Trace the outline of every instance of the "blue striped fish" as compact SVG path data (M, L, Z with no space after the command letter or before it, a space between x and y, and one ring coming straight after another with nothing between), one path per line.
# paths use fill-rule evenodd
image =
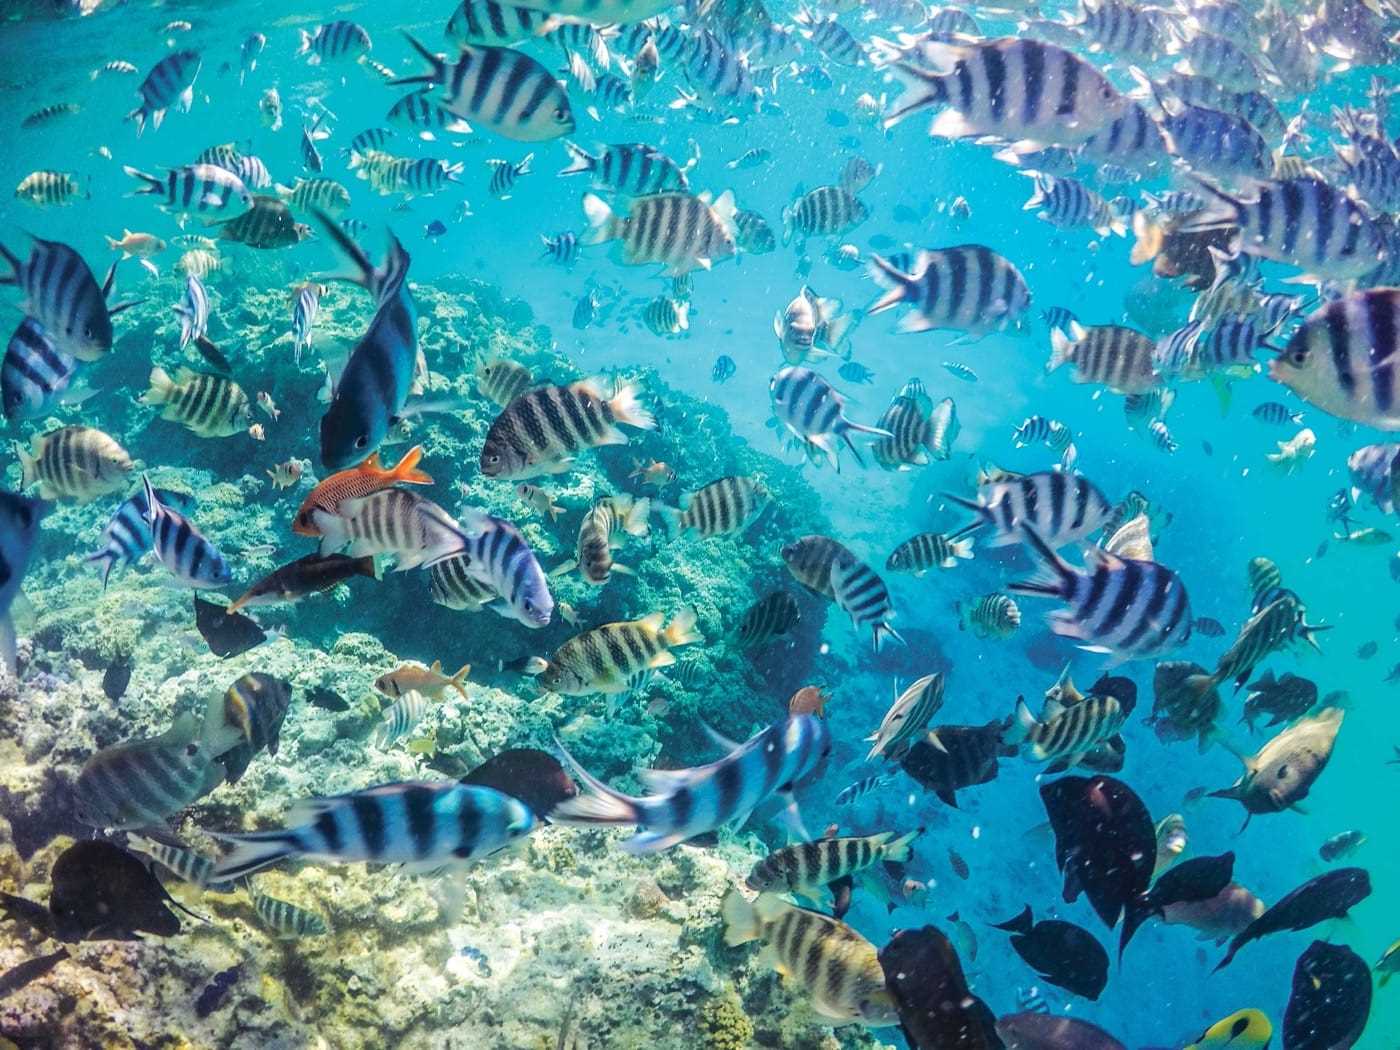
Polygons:
M181 584L197 589L217 588L231 583L232 573L221 553L190 521L177 511L162 504L148 477L143 475L144 496L147 509L147 521L151 529L153 549L157 558Z
M381 720L371 736L371 745L381 750L386 750L413 731L429 710L430 701L419 691L409 691L384 710L381 714Z
M88 392L71 385L77 370L77 358L58 348L40 323L31 317L24 317L8 342L0 369L0 399L5 419L11 421L36 417L60 400L75 401L83 398Z
M312 65L320 64L323 60L356 59L368 52L372 45L369 35L363 27L347 20L336 20L318 26L314 33L300 28L300 45L294 57L307 56L307 62Z
M165 56L150 71L139 87L142 103L138 108L128 113L125 119L136 122L138 137L149 120L154 128L159 129L167 110L178 102L182 109L188 111L193 99L193 85L203 63L198 51L182 50Z
M102 570L103 587L106 588L112 569L118 565L131 565L152 550L152 537L145 494L143 490L134 494L120 504L113 513L99 538L101 548L86 557L87 561L99 563ZM171 507L182 513L193 512L196 502L195 497L186 493L165 489L155 489L157 498L163 506Z
M1082 539L1103 525L1112 513L1112 506L1097 487L1082 475L1053 471L1022 474L1003 473L980 480L976 501L953 494L944 494L947 498L977 514L977 520L952 535L958 537L987 525L992 525L996 533L987 543L988 547L1005 546L1018 542L1029 528L1033 528L1054 548Z
M22 261L1 244L0 255L12 271L0 277L0 285L16 285L23 295L20 306L24 314L40 324L57 350L85 362L96 361L111 350L113 342L112 315L136 305L137 299L108 307L107 300L115 275L115 262L100 287L82 257L67 244L35 238L29 257Z
M210 303L207 291L198 277L192 274L187 277L185 293L182 301L173 308L180 320L181 328L180 348L184 348L193 340L197 340L206 336L210 310Z
M128 848L151 858L186 882L212 892L229 893L234 890L234 882L215 880L211 877L214 865L214 861L192 850L138 835L128 835L126 844Z
M891 598L886 584L871 568L859 560L833 562L831 573L831 586L836 603L850 616L856 629L871 626L873 649L878 653L882 636L887 635L903 644L903 639L888 622L894 615Z
M123 166L124 173L144 184L135 191L135 195L151 195L160 198L160 208L178 216L192 213L222 212L232 207L238 211L245 211L253 207L253 196L236 173L212 164L194 164L168 169L164 177L153 175L128 165Z
M1155 562L1122 559L1099 548L1088 548L1084 569L1073 568L1060 557L1034 527L1025 525L1020 532L1049 573L1044 579L1010 584L1009 589L1017 594L1061 598L1069 607L1050 616L1050 628L1057 634L1076 639L1087 651L1109 653L1119 660L1156 658L1184 645L1191 635L1192 616L1186 589L1175 572Z
M337 863L401 863L413 874L482 860L521 839L535 827L535 817L524 803L493 788L446 781L389 783L337 796L309 799L295 804L289 814L290 826L267 831L213 836L235 848L215 865L214 879L237 879L288 859Z
M820 453L817 463L829 458L839 468L837 439L841 440L851 451L859 465L864 465L859 453L851 439L851 433L864 433L887 439L894 436L880 428L854 423L844 415L845 399L819 374L805 367L791 366L775 372L770 383L770 395L776 420L813 456Z
M465 540L462 551L469 559L465 566L466 574L492 589L498 597L487 606L502 616L515 619L529 628L537 628L549 625L554 609L554 600L548 588L547 577L533 550L518 529L510 522L472 508L464 508L459 520Z
M591 775L559 745L566 760L588 791L558 804L548 816L552 823L583 825L637 825L638 831L622 845L628 853L641 854L662 851L733 822L741 824L756 807L776 794L788 803L790 819L798 824L796 806L790 795L794 786L808 776L830 754L831 740L825 721L810 715L790 717L765 728L742 744L734 744L728 755L713 764L681 770L647 770L639 774L644 783L657 793L639 797L622 794Z

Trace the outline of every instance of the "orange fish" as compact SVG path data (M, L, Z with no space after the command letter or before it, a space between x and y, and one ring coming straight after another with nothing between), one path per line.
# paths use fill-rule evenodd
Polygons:
M801 687L789 700L789 714L793 716L811 714L823 717L825 704L831 699L830 695L816 686L808 686Z
M295 516L292 528L295 533L308 536L319 536L320 531L313 519L314 511L321 510L334 514L342 501L361 498L399 483L430 485L434 480L422 471L415 469L423 454L422 446L414 446L391 471L384 469L376 452L358 466L340 471L319 482L308 495Z

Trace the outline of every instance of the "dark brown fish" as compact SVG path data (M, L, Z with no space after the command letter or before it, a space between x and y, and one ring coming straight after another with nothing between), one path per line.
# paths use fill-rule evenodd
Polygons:
M349 704L338 694L330 689L318 686L310 690L307 695L307 699L310 704L321 709L336 712L342 712L349 709Z
M19 990L48 973L60 962L70 957L69 950L65 946L50 954L23 961L0 975L0 999Z
M994 720L983 726L949 725L936 727L938 747L927 737L914 743L899 761L904 771L948 805L957 808L956 792L965 788L990 782L999 774L998 758L1015 756L1017 749L1004 743L1006 721Z
M578 788L559 762L546 752L529 747L506 749L475 768L460 780L465 784L492 787L523 802L542 820L560 803L578 794Z
M311 235L310 227L296 221L288 205L278 197L254 194L252 200L252 207L235 218L223 222L219 237L241 243L256 249L270 249L289 246L298 243Z
M1349 909L1370 895L1371 885L1368 871L1357 867L1335 869L1309 880L1282 898L1233 938L1226 955L1216 967L1217 971L1228 965L1243 946L1251 941L1276 932L1302 930L1327 920L1345 917Z
M948 854L949 862L955 873L960 879L967 880L970 876L970 869L966 861L950 846L948 849Z
M1372 1004L1372 980L1366 962L1347 946L1315 941L1300 955L1295 966L1290 997L1285 1012L1282 1031L1283 1045L1288 1050L1348 1050L1357 1043L1366 1027Z
M1130 902L1138 899L1147 891L1154 867L1156 848L1155 827L1143 802L1128 785L1112 777L1102 775L1089 778L1068 775L1041 786L1040 793L1055 835L1056 864L1064 876L1064 900L1070 904L1083 892L1103 922L1111 929Z
M374 556L352 557L341 554L310 554L280 567L250 587L246 592L227 607L227 613L234 613L244 607L296 601L311 594L322 592L356 576L377 578Z
M102 687L105 695L114 702L119 701L124 695L128 686L134 666L131 652L124 652L116 657L103 674Z
M1130 902L1125 914L1119 945L1119 959L1137 929L1151 916L1164 916L1168 906L1213 900L1231 883L1235 858L1233 851L1218 856L1191 858L1166 871L1138 901Z
M203 335L197 337L194 341L196 348L209 364L217 371L225 375L232 375L232 365L216 344Z
M899 931L878 954L887 987L895 1002L902 1031L912 1050L1001 1050L1003 1045L995 1031L995 1017L985 1003L970 992L957 952L947 937L931 925L919 929Z
M1156 665L1153 679L1154 701L1152 713L1146 722L1164 743L1197 737L1201 751L1207 747L1223 708L1223 701L1216 686L1203 690L1190 688L1185 684L1188 679L1200 680L1201 676L1208 677L1209 673L1201 665L1187 661L1166 661Z
M76 843L56 858L51 873L51 891L48 905L55 937L70 944L85 940L137 940L142 932L169 937L180 931L180 920L168 905L179 906L140 859L110 842L89 840Z
M1006 1050L1128 1050L1125 1045L1097 1026L1075 1018L1028 1011L1002 1017L997 1021L996 1031L1003 1041Z
M1034 922L1032 908L1028 904L1020 914L1005 922L992 924L996 928L1011 932L1011 947L1045 981L1091 1000L1097 1000L1107 983L1109 960L1107 952L1092 934L1076 924L1054 919Z
M222 658L237 656L261 644L267 637L266 632L252 619L240 613L229 613L225 606L206 601L196 595L194 599L197 629L214 654Z

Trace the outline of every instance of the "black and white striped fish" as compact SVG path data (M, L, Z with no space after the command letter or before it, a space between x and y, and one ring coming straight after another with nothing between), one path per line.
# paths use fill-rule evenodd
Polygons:
M371 744L381 750L386 750L411 733L427 713L432 704L421 692L410 690L381 712L380 721L371 736Z
M530 628L544 627L551 621L555 604L548 588L547 578L533 549L515 525L478 509L466 507L459 516L461 532L465 539L461 549L471 559L465 568L478 582L490 587L498 598L488 606L501 616L513 619Z
M395 558L397 572L429 564L463 550L464 539L461 525L436 503L404 489L386 488L364 497L340 501L334 513L317 508L312 515L321 536L321 555L329 555L348 545L351 557L391 553Z
M643 771L641 780L657 793L639 797L623 795L591 775L560 747L568 763L587 791L556 806L548 816L552 823L588 825L601 824L637 825L637 833L621 845L626 852L637 854L662 851L733 822L738 822L775 794L788 803L795 822L796 812L790 789L810 774L831 752L831 738L825 721L812 715L788 717L764 729L714 763L686 770Z
M748 647L762 646L773 640L786 634L800 620L800 609L795 599L786 591L774 591L756 602L743 614L736 630L736 636L741 646Z
M898 759L917 739L926 739L935 747L942 749L936 731L928 732L928 723L943 705L945 678L940 672L920 677L901 694L896 686L893 701L875 732L865 739L874 743L865 761L883 756L892 761Z
M809 236L831 236L844 234L862 223L869 215L868 207L844 186L823 185L804 193L783 210L783 243L788 244L796 234L803 239Z
M251 155L240 155L231 170L243 181L244 185L250 189L264 189L272 186L271 176L265 164L259 157Z
M450 609L476 612L499 597L493 587L473 576L469 570L473 563L471 556L464 553L458 553L435 562L429 567L429 584L430 596L434 602Z
M314 213L319 210L334 217L343 213L351 204L350 192L339 183L329 178L298 178L292 188L279 184L275 187L278 196L297 211Z
M857 560L852 552L839 542L829 537L818 535L808 535L784 545L780 553L792 576L811 592L828 599L835 599L831 583L835 567L852 564Z
M544 473L558 473L569 468L574 454L585 449L610 444L625 444L627 440L619 425L653 430L656 419L638 402L639 384L624 383L616 387L611 397L605 396L603 379L591 379L564 386L543 386L521 393L502 410L488 430L479 459L480 470L487 477L518 480Z
M689 187L685 170L663 152L645 144L634 143L607 145L596 157L569 140L564 143L572 162L558 173L561 177L582 173L590 174L593 187L636 196L672 191L687 192Z
M638 620L607 623L575 635L558 648L548 660L535 666L542 688L564 695L614 694L635 689L646 672L673 665L676 661L671 650L703 640L695 628L695 613L689 609L680 609L667 624L664 613L652 613Z
M864 464L851 438L852 433L869 434L879 438L891 437L890 433L880 428L854 423L844 415L845 399L818 373L801 366L790 366L776 372L770 382L770 397L777 422L809 453L831 461L839 467L838 439L850 449L858 464Z
M408 871L417 873L476 862L503 849L527 835L535 827L535 818L526 804L491 787L468 785L449 780L385 784L338 796L311 799L295 804L289 812L290 827L244 834L222 834L213 836L235 848L215 865L214 878L237 879L288 859L337 863L403 863Z
M689 46L682 56L688 84L705 100L718 110L743 112L755 110L760 102L760 93L751 75L746 58L705 27L691 30ZM689 101L683 92L681 98Z
M1168 51L1168 45L1172 43L1171 29L1167 11L1156 8L1141 7L1116 0L1083 0L1079 21L1070 24L1088 40L1092 51L1101 51L1118 59L1155 60Z
M732 192L727 190L712 202L707 192L698 196L680 192L657 193L632 199L627 215L619 215L601 198L591 193L584 196L583 204L590 228L582 239L584 244L597 244L612 240L621 241L621 260L628 265L663 264L666 275L679 276L698 268L709 269L713 263L733 256L736 250L734 218L736 209Z
M192 103L194 82L201 68L202 60L198 51L180 50L165 56L151 69L139 87L142 103L125 118L136 122L138 137L149 120L154 128L159 128L168 109L178 103L181 109L187 111ZM102 70L113 68L111 63Z
M1099 131L1088 137L1078 149L1078 157L1081 162L1095 164L1120 164L1135 170L1151 172L1166 165L1170 159L1170 145L1159 124L1141 104L1131 99L1126 99L1120 115Z
M953 539L942 533L920 533L896 547L887 560L886 566L887 570L911 572L916 576L922 576L932 567L947 569L955 567L960 559L973 559L973 542L971 538Z
M520 50L479 45L463 45L455 62L447 62L409 35L408 41L431 67L429 74L397 80L392 83L429 83L443 86L442 105L463 119L487 127L507 138L523 141L544 141L570 134L576 127L566 91L545 66Z
M1099 384L1121 394L1144 394L1162 384L1157 369L1157 343L1150 337L1133 329L1117 325L1082 326L1072 321L1069 336L1058 329L1051 330L1052 351L1045 370L1050 372L1067 363L1073 366L1074 382Z
M1273 653L1281 650L1300 638L1320 652L1315 635L1326 627L1308 624L1305 619L1305 610L1293 592L1274 585L1256 590L1253 615L1241 628L1235 640L1218 661L1213 674L1193 676L1185 680L1184 685L1198 693L1203 693L1232 679L1237 691L1245 684L1259 663ZM1251 562L1251 576L1255 576L1256 564Z
M727 476L711 482L681 498L681 508L659 507L663 520L673 533L683 537L692 530L702 537L727 535L744 531L769 505L772 495L759 479L749 476Z
M59 498L84 503L125 486L134 466L129 454L114 438L99 429L82 426L64 426L32 437L28 451L19 443L14 447L21 469L20 488L38 481L41 499Z
M1023 698L1018 698L1015 716L1004 739L1009 744L1028 744L1031 758L1039 762L1066 760L1068 768L1074 766L1087 755L1119 733L1128 715L1116 696L1087 695L1067 706L1052 698L1047 698L1039 720L1033 715Z
M253 205L252 195L239 177L227 169L211 164L196 164L169 169L163 178L143 172L129 165L122 168L126 174L141 181L144 185L134 193L138 195L154 195L161 198L160 207L176 215L195 213L223 212L231 208L245 210Z
M959 630L970 629L979 638L1008 638L1019 628L1021 623L1021 613L1014 600L1004 594L994 592L981 596L972 602L965 604L960 601L954 606L959 615Z
M851 618L853 625L859 630L867 626L871 627L873 648L878 653L882 637L887 635L904 645L903 639L888 622L894 617L892 601L886 584L868 565L852 558L850 561L834 564L832 568L831 587L835 601Z
M66 205L88 195L75 175L67 172L48 170L37 170L26 176L16 187L15 197L39 205Z
M1269 363L1269 378L1288 387L1307 402L1335 416L1389 431L1400 430L1400 372L1394 365L1400 357L1400 289L1378 288L1354 292L1326 305L1310 315L1293 334L1283 352Z
M320 311L320 300L324 286L310 280L297 289L293 302L291 333L293 337L294 364L299 364L302 351L311 349L314 326Z
M563 231L553 236L540 235L543 248L543 257L558 265L570 267L579 259L580 249L578 238L572 231Z
M898 61L892 67L907 88L888 112L883 123L888 129L909 115L934 106L947 107L935 117L929 130L933 136L955 138L988 135L1011 141L1027 140L1038 144L1071 146L1083 142L1121 115L1128 101L1094 66L1063 47L1035 40L1008 37L956 44L924 41L919 52L925 68Z
M227 727L237 733L238 743L218 757L218 761L225 771L226 783L233 784L239 780L253 758L264 749L275 756L279 748L280 734L292 697L292 686L288 681L263 672L251 672L241 676L231 684L222 696L212 700L209 715L217 727Z
M872 447L872 453L877 463L885 470L907 470L914 466L947 459L951 456L953 443L961 430L953 398L944 398L935 406L930 399L917 380L911 380L893 399L877 422L877 427L888 432L891 436L879 438Z
M488 188L491 195L500 200L509 200L516 181L520 177L530 173L534 155L530 153L518 162L492 158L486 162L492 170Z
M959 537L989 524L996 530L986 545L993 547L1010 545L1022 540L1028 531L1033 530L1053 547L1057 548L1083 539L1104 525L1112 513L1112 505L1095 485L1082 475L1055 471L1024 474L1005 474L980 480L976 501L952 494L945 494L946 498L973 511L978 519L952 535Z
M182 365L173 378L158 365L150 373L148 389L139 399L142 404L162 406L161 419L180 423L192 432L206 438L228 437L247 429L252 422L251 401L236 382L224 375L196 372ZM207 342L201 340L201 346L208 346Z
M1043 443L1052 450L1061 451L1069 445L1072 439L1072 434L1069 427L1061 421L1036 414L1027 418L1015 429L1012 436L1016 447L1020 448L1035 443Z
M118 505L99 537L100 548L84 560L101 565L103 585L105 589L112 570L116 566L133 564L152 551L152 536L144 490L132 495ZM171 507L182 513L191 513L195 508L196 498L187 493L165 489L156 489L157 497L164 506Z
M250 888L248 892L255 913L279 938L286 939L308 936L324 935L329 931L324 918L316 913L280 899L271 897Z
M114 263L101 287L81 256L67 244L35 238L28 258L22 261L1 244L0 255L9 266L11 273L0 276L0 285L16 285L23 295L20 306L25 315L38 322L56 349L86 363L95 361L111 350L113 338L112 316L137 304L135 300L108 307L107 300L115 275Z
M234 882L213 880L211 876L214 861L192 850L135 834L128 834L126 844L127 848L149 857L184 881L205 890L222 893L232 893L235 887Z
M918 252L909 271L901 271L879 255L871 254L870 276L887 291L866 309L868 315L882 312L902 303L912 308L898 325L901 332L921 332L939 329L957 330L974 337L1016 326L1031 302L1031 293L1020 271L1008 260L985 246L972 244Z
M1038 217L1060 228L1090 227L1103 237L1112 234L1125 235L1127 229L1122 219L1114 214L1107 201L1097 193L1075 179L1045 175L1038 172L1025 172L1035 178L1035 187L1031 196L1023 206L1023 210L1039 209Z
M911 854L910 844L921 833L921 829L896 837L892 831L861 837L829 837L779 848L757 863L745 880L751 890L783 893L790 892L808 896L836 881L865 870L878 863L907 861Z
M362 26L347 20L336 20L317 26L314 32L299 28L300 43L294 57L307 56L308 64L317 65L325 61L347 59L354 60L366 54L372 47L370 36Z
M471 125L441 104L431 89L423 89L404 96L394 103L386 114L385 120L414 132L423 141L434 141L438 132L454 135L469 135L472 131ZM363 154L363 148L354 150ZM381 144L369 148L382 148Z
M614 561L612 551L623 544L625 535L646 536L649 530L647 521L651 502L646 498L635 499L627 494L601 498L585 513L579 528L574 557L551 570L551 577L577 569L586 582L600 586L608 582L613 571L632 575L633 569Z
M1158 450L1167 454L1173 454L1179 450L1179 444L1170 431L1165 421L1158 419L1150 421L1147 428L1149 439Z
M1267 143L1259 132L1244 118L1212 108L1190 104L1157 88L1159 103L1165 112L1160 127L1168 137L1172 152L1196 171L1224 178L1239 176L1266 178L1273 172L1273 158Z
M231 582L232 573L222 554L183 514L161 502L148 477L143 474L143 485L148 521L152 535L152 548L157 558L180 584L196 589L220 588Z
M777 238L768 222L759 213L744 209L738 209L734 217L736 247L741 251L751 254L768 254L777 248Z
M833 799L833 803L838 806L850 805L858 801L862 798L892 784L895 779L895 775L891 773L882 773L869 776L856 781L840 791Z
M491 0L460 0L446 26L445 36L456 44L509 45L536 36L550 15L547 10L516 6Z
M138 67L128 61L116 59L107 62L93 70L90 75L90 79L95 80L106 74L114 74L127 75L139 72Z
M77 358L57 348L39 322L27 316L22 319L8 342L0 369L0 399L5 420L12 421L32 418L45 412L60 400L79 400L90 392L71 386L77 371Z
M1249 52L1225 37L1199 31L1186 41L1181 51L1181 59L1178 68L1213 80L1229 89L1243 91L1255 90L1264 86L1265 76Z
M866 50L837 19L834 15L822 17L804 9L795 16L795 22L803 27L800 31L802 36L814 45L827 57L841 64L855 66L866 64Z
M1019 531L1048 573L1043 579L1010 584L1009 589L1017 594L1060 598L1068 607L1051 615L1050 628L1057 634L1077 640L1088 651L1110 653L1118 660L1156 658L1184 645L1190 638L1192 617L1185 587L1175 572L1155 562L1123 559L1096 547L1087 548L1084 568L1074 568L1059 557L1035 527L1022 527Z
M187 279L184 297L173 309L180 319L181 329L180 345L182 349L192 341L206 336L210 312L210 303L207 291L197 276L189 275Z

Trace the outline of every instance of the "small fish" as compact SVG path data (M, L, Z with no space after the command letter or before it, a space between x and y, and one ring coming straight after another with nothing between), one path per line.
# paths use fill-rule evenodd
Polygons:
M497 404L501 408L505 408L517 397L536 384L531 373L524 365L504 357L478 358L475 368L475 376L478 392Z
M969 367L957 362L951 362L945 361L942 366L956 378L960 379L967 382L978 382L978 375Z
M417 690L409 690L381 712L381 719L371 737L372 746L385 751L414 731L430 709L430 700Z
M1194 619L1191 625L1194 631L1204 637L1212 638L1224 636L1225 628L1219 621L1209 617L1200 616Z
M125 486L135 466L128 453L111 437L102 431L87 427L66 426L32 437L28 451L16 444L21 471L21 488L38 481L40 498L54 498L86 503Z
M540 235L543 249L543 257L560 266L570 267L578 260L580 253L580 247L577 235L570 231L564 231L553 236Z
M265 895L250 889L249 894L255 913L280 939L290 939L311 936L321 936L328 933L327 924L321 915L285 901Z
M46 170L39 170L26 175L17 186L15 192L16 197L37 205L67 205L78 199L90 196L74 176L65 172Z
M1379 642L1372 640L1359 647L1356 653L1357 658L1363 660L1367 660L1375 656L1379 650Z
M721 384L725 382L737 372L737 366L732 358L727 355L720 355L715 361L711 375L712 381Z
M1326 840L1319 848L1319 855L1321 859L1329 863L1349 855L1365 843L1366 837L1364 833L1358 830L1348 830L1333 836Z
M834 804L840 806L853 804L860 799L893 783L895 778L892 774L876 774L859 780L851 784L837 793L833 800Z
M973 542L971 538L952 539L941 533L921 533L902 543L892 552L886 563L886 569L893 571L911 572L917 577L921 577L931 568L949 569L955 567L960 559L973 559Z
M555 503L550 493L540 487L523 482L516 486L516 494L539 513L548 515L551 521L557 521L559 515L565 511L563 507Z
M849 382L860 384L868 384L873 382L875 373L860 363L853 361L847 361L838 368L838 373L841 377Z
M237 656L252 649L266 640L267 634L254 620L239 612L229 613L224 604L205 601L195 595L196 628L214 654L225 659Z
M772 159L772 151L763 147L755 147L747 150L741 155L726 163L726 167L732 170L748 170L764 166Z
M759 647L787 634L800 620L800 609L795 599L787 591L774 591L750 606L740 619L735 633L740 645L749 648Z
M964 608L961 602L957 604L960 630L970 627L978 638L1008 638L1021 626L1021 613L1013 599L1006 595L998 593L990 593L979 598Z
M414 663L406 663L376 679L373 686L387 696L398 698L411 691L420 693L432 699L440 700L444 691L450 687L461 695L464 700L471 699L463 686L472 665L465 665L450 677L443 674L440 661L435 661L430 667Z
M808 685L798 689L789 699L787 707L789 715L814 715L820 717L825 717L825 705L830 702L830 694L815 686Z
M508 200L517 179L530 173L534 155L530 152L521 161L514 163L506 160L494 159L485 162L493 170L488 187L490 194L499 200Z
M963 880L969 879L971 872L967 863L953 847L949 846L947 852L950 865L958 877Z
M896 689L892 704L883 717L879 727L866 740L875 742L866 757L867 762L882 756L896 762L916 739L923 739L938 749L942 747L936 731L928 732L928 723L942 706L945 684L944 675L935 672L916 680L902 694Z

